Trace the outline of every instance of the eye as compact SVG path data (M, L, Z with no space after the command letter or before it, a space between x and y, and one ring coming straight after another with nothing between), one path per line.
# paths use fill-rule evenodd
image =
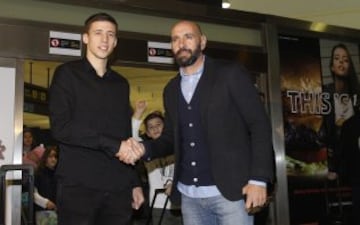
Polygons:
M171 40L172 44L173 43L179 40L179 37L172 37Z
M192 34L187 34L185 35L186 39L190 39L189 40L193 39L194 35Z

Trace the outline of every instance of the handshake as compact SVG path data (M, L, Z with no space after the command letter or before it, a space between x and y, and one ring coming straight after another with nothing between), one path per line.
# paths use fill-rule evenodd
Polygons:
M115 156L121 161L127 164L129 164L134 165L136 161L140 159L145 153L145 148L143 144L141 143L140 143L133 138L129 138L128 140L124 141L121 142L120 148L118 152L117 152Z

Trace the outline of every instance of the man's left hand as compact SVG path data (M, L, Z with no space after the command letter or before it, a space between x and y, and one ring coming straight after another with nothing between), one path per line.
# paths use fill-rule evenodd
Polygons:
M135 187L134 189L133 187L132 194L133 200L132 204L132 208L136 209L137 211L140 208L144 201L144 197L143 192L141 187Z
M244 195L246 195L246 199L245 206L247 210L257 207L261 207L266 203L267 193L266 187L254 184L247 184L242 190Z

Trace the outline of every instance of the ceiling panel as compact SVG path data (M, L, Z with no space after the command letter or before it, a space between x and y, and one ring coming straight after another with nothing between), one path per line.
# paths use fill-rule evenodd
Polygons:
M360 0L347 0L343 1L333 0L298 1L288 0L230 0L231 4L231 9L252 12L274 15L297 19L315 22L322 22L333 25L357 29L360 29Z
M360 29L360 0L348 0L344 1L332 0L300 1L286 0L229 0L231 3L231 9L252 12L274 15L314 22L323 22L332 25ZM143 99L148 100L148 109L146 113L155 110L162 109L162 91L164 86L168 81L172 77L177 73L174 71L167 71L144 68L126 67L114 67L114 69L124 75L129 81L131 88L131 99L132 105L136 100ZM42 61L36 61L30 60L25 62L24 75L25 82L30 82L30 77L32 77L32 83L46 88L52 77L53 72L60 62ZM24 113L24 124L31 126L36 126L44 128L48 127L48 117L34 114Z

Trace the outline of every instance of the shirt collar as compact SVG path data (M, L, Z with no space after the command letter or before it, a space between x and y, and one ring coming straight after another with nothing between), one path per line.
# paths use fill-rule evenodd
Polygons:
M191 79L191 77L196 77L200 78L200 77L202 74L204 70L205 57L204 55L204 60L203 60L201 65L200 67L195 73L191 74L185 74L184 70L180 66L179 72L183 80L184 79Z
M101 77L97 75L96 71L89 61L85 56L83 59L83 63L86 71L90 73L95 75L96 77L101 78ZM102 78L108 77L110 75L111 71L111 69L109 65L107 65L107 68L105 73L103 77Z

